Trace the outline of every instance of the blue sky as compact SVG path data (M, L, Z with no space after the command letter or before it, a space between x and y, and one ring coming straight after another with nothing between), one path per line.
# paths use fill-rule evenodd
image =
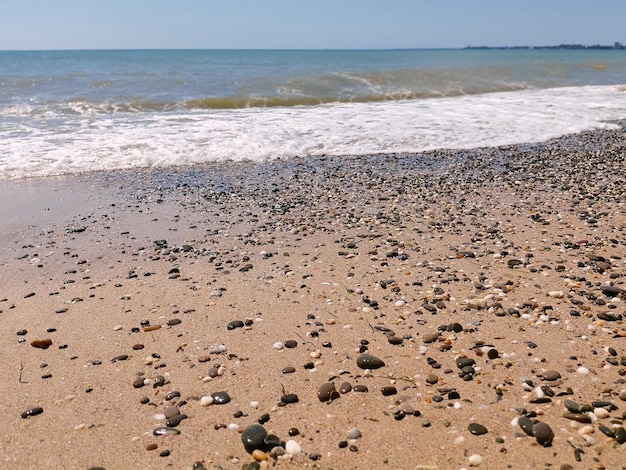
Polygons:
M626 43L626 0L310 0L2 0L0 16L0 50L44 49L175 48L349 48L417 48L462 47L469 45L538 45L567 43L610 44L616 41Z

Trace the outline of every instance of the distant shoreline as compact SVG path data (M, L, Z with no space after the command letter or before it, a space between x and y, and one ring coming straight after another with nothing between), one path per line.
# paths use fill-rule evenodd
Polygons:
M612 45L599 45L567 44L536 46L471 46L469 45L462 49L466 49L497 50L506 49L561 49L584 50L588 49L591 50L622 50L626 49L626 46L619 42L616 42Z

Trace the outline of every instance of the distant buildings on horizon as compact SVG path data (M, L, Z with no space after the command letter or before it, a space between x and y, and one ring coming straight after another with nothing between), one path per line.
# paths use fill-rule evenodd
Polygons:
M621 50L626 49L626 46L619 42L616 42L612 45L594 45L572 44L567 44L539 46L472 46L468 45L464 49L577 49L608 49Z

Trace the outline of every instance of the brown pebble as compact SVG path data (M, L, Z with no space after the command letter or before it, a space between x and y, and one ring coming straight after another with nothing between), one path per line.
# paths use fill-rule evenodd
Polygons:
M325 402L331 400L334 395L333 391L336 392L335 386L332 382L328 382L321 385L318 389L317 394L318 398L321 402Z
M133 350L140 350L144 348L144 345L140 343L133 345Z
M425 334L422 339L424 343L432 343L438 340L439 336L439 333L427 333L429 334Z
M339 389L340 393L344 394L350 392L352 389L352 385L348 382L343 382L340 387Z
M52 340L48 338L49 339L38 339L31 342L31 346L36 348L45 349L52 345Z
M146 445L146 450L150 451L158 448L158 445L155 443L151 443Z
M536 439L539 444L545 447L551 446L554 434L550 426L542 422L538 422L533 425L532 432Z
M558 371L550 370L545 372L542 375L543 379L547 381L553 381L557 380L561 378L561 374Z
M438 383L438 376L434 374L430 373L432 374L428 374L425 380L427 384L433 385Z

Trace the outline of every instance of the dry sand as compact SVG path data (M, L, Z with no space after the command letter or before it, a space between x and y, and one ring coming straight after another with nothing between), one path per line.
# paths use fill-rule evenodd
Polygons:
M260 468L382 468L425 469L626 468L624 425L626 405L626 327L624 323L626 222L624 131L591 132L542 144L470 151L344 159L316 158L261 164L229 164L1 183L0 340L3 427L0 432L1 468L153 469L158 468L254 468L241 440L241 431L263 419L265 429L283 441L295 440L302 452L278 457L262 452ZM153 435L172 405L188 417L177 424L178 435ZM322 403L317 390L327 382L365 386L367 390L338 393ZM385 361L383 367L369 371L356 366L361 351ZM565 417L567 400L586 406L577 421ZM214 392L227 392L231 402L204 406ZM541 422L530 437L517 422ZM487 433L475 436L467 429L472 422L485 426ZM472 358L473 369L459 370L458 358ZM37 340L52 340L48 349L33 347ZM356 427L362 437L348 439Z

